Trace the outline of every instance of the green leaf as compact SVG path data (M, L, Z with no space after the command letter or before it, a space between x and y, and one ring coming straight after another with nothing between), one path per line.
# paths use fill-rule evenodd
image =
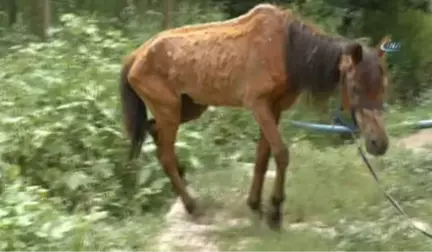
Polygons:
M138 185L141 185L146 184L149 180L153 172L153 170L148 167L142 167L144 168L140 169L138 176Z
M96 211L98 212L93 212L90 214L85 216L85 219L91 222L95 222L105 218L109 215L108 214L106 211Z
M50 232L50 237L51 237L58 240L64 238L65 234L68 232L69 232L74 229L75 226L73 222L69 220L61 220L63 221L59 221L59 223L55 224L53 224L51 229Z
M88 176L88 175L83 172L79 171L75 172L74 172L68 176L67 177L66 183L69 189L73 191L75 191L78 187L83 186L85 186L90 180Z

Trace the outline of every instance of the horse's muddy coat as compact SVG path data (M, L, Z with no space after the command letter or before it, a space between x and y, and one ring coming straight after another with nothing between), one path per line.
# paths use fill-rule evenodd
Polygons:
M365 137L367 150L373 155L382 155L387 151L388 138L378 110L383 101L383 95L387 89L383 53L379 48L368 48L348 39L326 35L312 24L304 22L294 16L290 10L285 10L269 4L259 4L240 17L226 21L182 27L161 32L145 43L126 58L122 72L121 91L126 130L132 142L131 158L137 157L147 132L151 134L157 146L157 156L165 172L189 213L196 213L196 202L187 190L175 153L174 145L179 125L197 118L210 106L243 107L251 111L261 130L256 156L253 178L247 203L252 209L261 215L261 197L263 182L271 152L276 160L276 175L267 216L269 227L280 228L284 195L285 174L289 161L289 152L278 129L278 124L281 112L290 108L302 92L308 92L315 101L324 101L340 88L345 109L353 110L361 131ZM152 120L147 120L147 106L154 116Z

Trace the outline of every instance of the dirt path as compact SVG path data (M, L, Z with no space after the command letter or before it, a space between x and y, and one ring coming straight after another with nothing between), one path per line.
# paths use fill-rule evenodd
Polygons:
M165 221L166 227L159 233L155 250L160 251L220 251L220 250L214 241L210 237L209 232L221 230L241 224L242 220L229 217L227 213L218 209L213 209L213 211L206 206L202 199L198 198L198 202L204 213L200 217L196 218L191 217L185 210L181 201L178 197L171 207L169 211L165 216ZM189 189L194 197L196 194L190 187Z
M412 149L415 151L423 151L426 149L422 148L426 145L431 145L432 143L432 129L425 129L417 132L408 136L398 140L397 144L406 148Z
M218 247L206 236L206 232L215 230L215 226L203 224L198 224L188 219L180 199L177 199L165 217L167 226L159 235L157 243L157 251L177 251L181 250L198 251L219 251Z

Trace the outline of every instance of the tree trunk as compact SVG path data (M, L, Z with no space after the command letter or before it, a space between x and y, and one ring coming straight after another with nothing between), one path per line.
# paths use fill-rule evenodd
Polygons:
M338 32L342 35L346 36L350 36L351 35L350 32L352 23L354 18L353 19L353 14L355 10L352 8L348 9L347 9L342 18L342 22L340 26L338 28Z
M129 1L127 0L117 0L118 2L117 1L116 15L118 19L119 19L121 23L126 23L128 18L127 14L126 16L124 12L124 11L129 5Z
M172 1L174 0L164 0L164 17L162 27L164 29L168 29L170 27L172 18L171 16L172 14Z
M51 11L50 0L32 0L30 24L31 31L42 39L44 40L47 39L48 34L47 33L49 27L51 23Z
M16 0L9 0L8 3L8 25L11 26L15 24L17 20L17 14L18 10Z

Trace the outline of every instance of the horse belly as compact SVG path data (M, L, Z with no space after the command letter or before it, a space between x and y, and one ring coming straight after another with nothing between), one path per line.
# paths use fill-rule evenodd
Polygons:
M183 85L182 93L188 94L195 102L205 105L222 106L232 106L236 107L242 105L243 89L238 85L231 83L222 81L224 80L218 81L217 80L213 82L202 82L196 83L190 82Z

